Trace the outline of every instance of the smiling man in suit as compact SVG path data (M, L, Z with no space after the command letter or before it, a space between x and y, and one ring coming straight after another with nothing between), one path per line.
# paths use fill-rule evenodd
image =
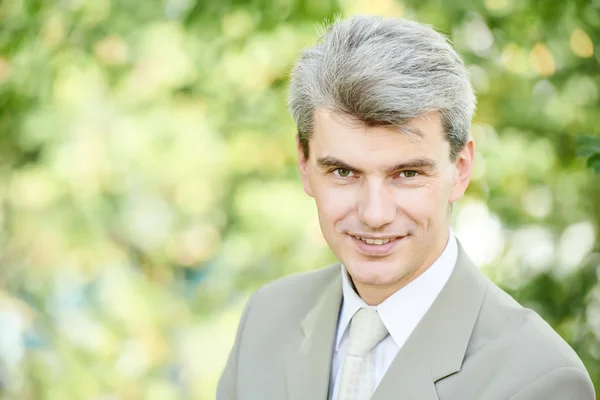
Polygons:
M476 101L464 63L443 35L424 25L406 20L362 16L334 22L315 46L304 51L291 73L290 110L296 121L299 165L305 192L315 199L322 233L340 263L317 271L286 277L263 287L252 296L244 311L233 348L218 388L217 400L350 400L383 399L424 400L473 400L596 399L587 370L572 349L534 312L524 308L486 278L470 260L450 229L451 205L463 196L471 177L475 146L469 132Z

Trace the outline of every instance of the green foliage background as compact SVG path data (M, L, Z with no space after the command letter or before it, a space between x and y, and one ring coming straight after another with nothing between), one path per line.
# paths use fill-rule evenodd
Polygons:
M600 120L598 92L600 83L600 1L474 0L339 0L149 0L2 0L0 8L0 395L7 399L211 399L234 336L241 308L252 290L284 274L318 268L334 261L320 234L313 203L303 193L295 167L294 124L286 109L287 75L300 50L317 40L315 25L338 14L366 13L414 18L449 35L468 64L480 102L472 130L478 149L474 181L455 211L454 229L466 248L490 276L524 304L539 311L579 353L600 389L600 173Z

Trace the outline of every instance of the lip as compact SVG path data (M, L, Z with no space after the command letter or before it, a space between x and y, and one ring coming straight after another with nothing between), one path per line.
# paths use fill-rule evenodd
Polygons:
M359 239L356 239L354 236L348 235L355 245L360 253L364 255L371 256L385 256L391 253L399 243L407 236L399 237L396 239L385 244L380 245L368 244Z

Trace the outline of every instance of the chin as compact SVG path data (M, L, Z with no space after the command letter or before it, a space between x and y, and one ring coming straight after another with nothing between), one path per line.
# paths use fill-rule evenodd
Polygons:
M397 267L395 269L391 262L373 261L363 261L361 262L351 262L348 264L344 264L353 280L365 285L374 286L386 286L391 285L401 280L404 275Z

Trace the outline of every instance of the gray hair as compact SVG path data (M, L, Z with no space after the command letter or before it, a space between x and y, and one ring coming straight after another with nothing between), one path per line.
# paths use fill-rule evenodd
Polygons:
M324 32L316 45L303 51L291 73L289 101L289 110L295 120L304 156L309 157L309 140L313 130L315 109L322 107L334 112L350 116L368 127L383 126L397 127L401 130L409 120L428 112L439 112L445 133L450 145L450 157L453 162L468 140L471 122L476 100L465 65L446 37L429 26L412 21L371 16L356 16L346 20L336 19Z

